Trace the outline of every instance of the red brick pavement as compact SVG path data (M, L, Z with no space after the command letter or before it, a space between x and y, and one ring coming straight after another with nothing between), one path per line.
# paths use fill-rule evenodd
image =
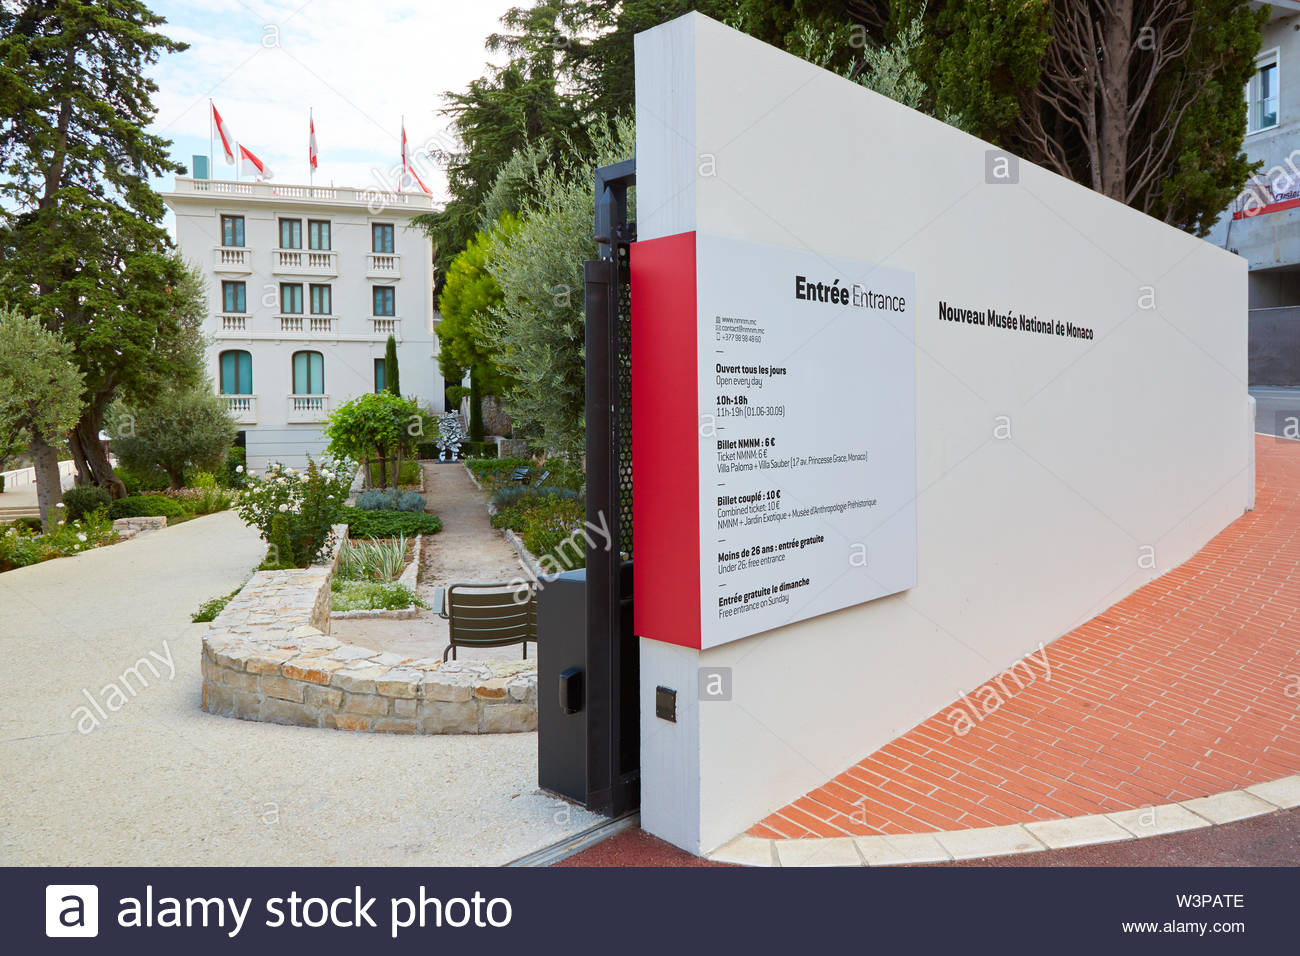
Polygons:
M1021 688L1004 681L1011 693L999 708L959 736L954 730L953 706L946 708L822 786L751 827L750 835L767 838L833 837L975 828L1115 811L1192 799L1300 772L1300 517L1300 444L1257 435L1257 505L1186 562L1046 647L1052 679L1039 678Z

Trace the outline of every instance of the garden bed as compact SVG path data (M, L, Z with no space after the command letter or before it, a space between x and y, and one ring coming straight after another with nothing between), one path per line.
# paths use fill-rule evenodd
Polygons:
M343 643L329 636L331 580L346 529L339 528L340 543L319 564L303 569L258 572L213 621L203 641L203 709L210 713L241 719L335 729L412 734L529 732L536 729L536 661L444 662L429 658L414 659Z
M414 602L401 608L372 608L345 610L339 610L338 591L334 589L338 575L332 585L332 616L337 619L375 618L380 619L409 619L417 616L424 605ZM424 535L418 533L409 547L405 565L393 583L404 589L414 598L417 594L418 576L423 553Z

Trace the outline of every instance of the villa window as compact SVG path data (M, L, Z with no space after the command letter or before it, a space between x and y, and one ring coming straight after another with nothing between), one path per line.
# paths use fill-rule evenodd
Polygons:
M386 387L386 364L384 358L376 358L374 361L374 393L382 393Z
M332 315L332 287L327 284L311 284L310 289L310 309L312 314L321 315Z
M1279 125L1279 74L1278 51L1274 50L1260 57L1256 63L1256 71L1248 84L1246 94L1249 107L1248 116L1248 132L1259 132Z
M233 350L220 353L219 362L220 393L230 395L252 395L251 378L251 356L249 352L241 350Z
M280 288L281 314L303 314L303 289L301 283L281 283Z
M327 251L331 249L331 222L326 220L308 220L308 232L309 250Z
M372 227L372 252L390 254L394 252L394 225L375 223Z
M323 394L323 357L321 353L313 351L302 351L294 353L292 362L293 394L300 395Z
M298 219L289 219L281 218L279 221L280 249L302 249L302 221Z
M372 288L373 306L373 316L395 316L395 289L390 286L377 286Z
M246 283L242 281L222 281L223 313L246 313Z
M241 247L245 246L244 235L244 227L245 221L243 216L223 215L221 219L222 245L229 247Z

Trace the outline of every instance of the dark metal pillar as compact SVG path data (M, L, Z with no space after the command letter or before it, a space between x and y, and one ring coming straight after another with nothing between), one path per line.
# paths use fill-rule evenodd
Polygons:
M627 220L627 189L635 183L634 159L595 170L595 232L600 258L584 263L586 323L585 338L586 364L587 518L592 528L608 528L612 540L606 549L599 535L589 535L587 554L587 665L585 679L587 708L589 808L615 816L639 806L639 649L632 629L631 410L629 246L635 237L635 226Z

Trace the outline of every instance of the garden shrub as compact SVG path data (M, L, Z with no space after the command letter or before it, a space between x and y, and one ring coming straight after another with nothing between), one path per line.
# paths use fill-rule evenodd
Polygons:
M398 610L414 606L425 607L424 603L404 584L335 579L331 585L333 611L374 610Z
M43 527L43 523L41 519L38 515L27 515L16 518L13 522L13 527L17 528L20 532L24 530L36 533L42 532Z
M577 491L567 488L548 486L530 486L518 484L500 487L491 495L491 502L498 511L512 507L524 499L531 497L550 497L582 500L582 495Z
M131 468L124 465L120 465L115 468L115 473L123 483L128 495L146 494L152 492L163 491L170 487L170 481L165 472L158 468L144 469Z
M162 494L152 494L150 495L133 495L112 502L108 510L108 517L114 520L124 518L164 516L170 521L185 517L185 509L176 501Z
M247 481L246 466L246 449L239 446L232 446L218 475L219 482L227 488L238 489L245 487Z
M351 482L352 464L346 461L325 461L319 464L309 459L307 468L302 470L273 463L264 476L249 476L248 488L240 498L237 510L242 520L258 529L264 539L271 543L275 517L283 517L291 547L287 556L281 551L278 557L281 562L304 568L319 558L329 544L332 525L340 522Z
M277 513L272 518L266 538L268 542L267 555L258 570L272 570L293 569L299 566L294 557L294 551L287 516L282 513Z
M119 534L113 529L111 521L103 511L95 511L78 521L69 522L63 519L49 533L31 532L16 524L0 535L0 571L6 571L91 549L117 540Z
M64 508L64 519L69 522L76 521L93 512L108 509L112 502L111 496L104 489L97 486L76 486L63 492L62 501Z
M372 489L363 492L357 496L356 507L362 510L385 510L423 513L427 504L424 496L416 492L390 489Z
M404 535L433 534L442 530L442 524L438 516L400 511L372 511L352 507L344 508L338 520L347 523L349 528L349 538L393 538Z
M533 468L535 463L530 459L524 458L506 457L508 458L490 458L470 459L465 462L466 466L480 483L486 483L491 486L509 481L510 474L516 469L522 467Z
M582 498L567 490L547 494L541 489L533 489L531 494L527 493L517 496L513 504L498 511L491 520L494 527L511 529L518 535L528 550L541 561L565 570L585 567L585 542L573 540L576 535L583 535L585 520L585 504Z

